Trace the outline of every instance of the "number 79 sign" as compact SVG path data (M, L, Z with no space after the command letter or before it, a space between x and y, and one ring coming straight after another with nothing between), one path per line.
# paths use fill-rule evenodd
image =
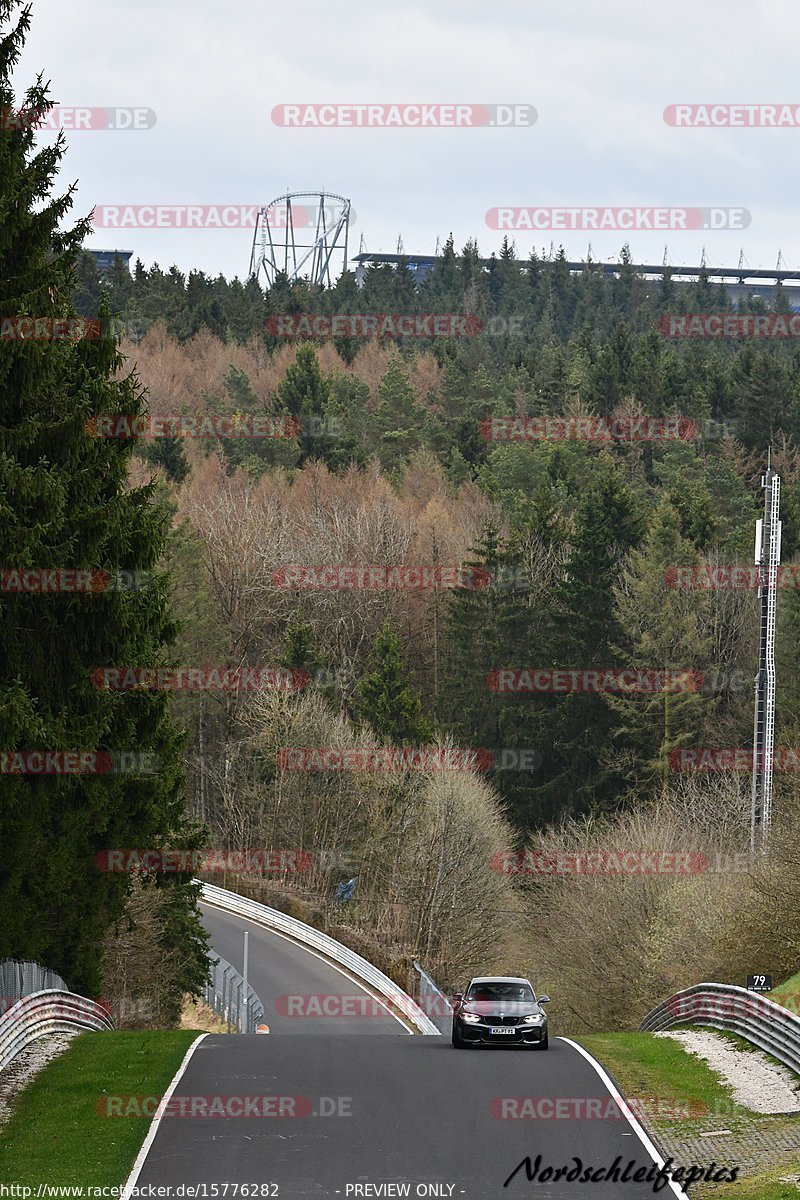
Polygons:
M772 990L773 984L771 975L759 974L747 976L747 990L758 992L766 992Z

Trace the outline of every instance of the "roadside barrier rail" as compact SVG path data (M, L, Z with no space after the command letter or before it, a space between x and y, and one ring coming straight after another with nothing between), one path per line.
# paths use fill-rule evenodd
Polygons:
M439 1035L440 1031L416 1003L388 977L365 959L336 940L300 921L265 905L211 884L203 883L201 897L204 902L285 935L298 942L315 950L324 957L341 966L385 1000L391 1008L413 1025L417 1032L427 1035Z
M0 1071L4 1070L19 1053L38 1039L57 1032L92 1031L113 1030L116 1026L107 1008L93 1000L63 990L51 989L37 992L23 997L10 1007L0 1019Z
M701 983L676 993L655 1007L641 1022L640 1030L652 1032L663 1030L679 1024L691 1023L736 1033L770 1055L800 1075L800 1018L781 1005L763 995L737 986L712 983Z

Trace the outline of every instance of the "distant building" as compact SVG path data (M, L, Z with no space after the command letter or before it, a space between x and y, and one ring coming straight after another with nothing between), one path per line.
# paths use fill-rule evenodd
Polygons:
M105 272L111 269L114 260L117 256L122 259L126 266L133 254L133 251L111 250L87 250L95 260L99 272Z
M732 302L741 303L753 298L760 298L767 304L774 302L780 286L792 311L800 311L800 272L787 269L752 269L748 267L714 267L709 265L692 267L660 264L631 264L632 270L649 281L660 281L667 272L677 291L697 282L704 273L710 282L724 286ZM404 264L418 285L426 278L441 256L391 253L361 252L351 260L358 264L355 274L357 285L363 286L365 269L370 266L397 266ZM609 278L619 274L621 267L620 262L592 262L591 269ZM565 265L572 275L581 274L590 268L585 261L567 261ZM480 264L487 270L493 260L481 257ZM540 264L544 265L550 260L540 259ZM520 261L520 270L526 265L525 261Z

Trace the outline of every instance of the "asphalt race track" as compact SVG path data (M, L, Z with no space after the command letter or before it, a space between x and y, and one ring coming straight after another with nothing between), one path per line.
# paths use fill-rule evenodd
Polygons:
M241 973L243 966L243 931L249 929L248 980L264 1005L266 1022L272 1034L383 1034L409 1036L403 1025L355 982L319 957L293 942L258 925L203 903L201 909L206 927L212 938L212 948ZM326 997L350 996L356 998L349 1008L339 1005L346 1012L364 1008L368 1016L301 1017L286 1015L289 1001L278 1003L280 997L313 997L322 1006ZM307 1010L314 1001L309 1000L304 1006Z
M555 1039L546 1053L485 1048L457 1052L446 1038L411 1036L395 1038L339 1035L305 1038L278 1036L208 1036L196 1049L174 1097L275 1097L267 1109L276 1116L164 1117L137 1184L276 1184L282 1198L397 1195L403 1192L353 1191L354 1184L410 1183L409 1196L417 1195L416 1184L441 1185L427 1194L484 1200L494 1197L653 1197L652 1184L528 1183L523 1168L506 1189L502 1184L526 1155L542 1154L542 1167L572 1165L573 1156L594 1167L611 1166L616 1154L649 1166L652 1161L625 1119L498 1120L502 1097L601 1097L605 1088L590 1064L566 1043Z
M429 1196L491 1200L495 1197L575 1198L653 1197L652 1182L528 1181L524 1166L505 1188L503 1184L528 1155L541 1174L550 1167L610 1168L619 1155L618 1170L652 1167L653 1159L628 1122L616 1112L603 1081L590 1063L570 1043L551 1036L548 1052L485 1048L455 1050L447 1037L410 1036L394 1018L287 1018L273 1015L277 995L356 991L360 989L321 960L270 932L203 906L214 948L241 970L242 929L250 928L250 977L268 1011L269 1036L210 1035L198 1044L174 1090L170 1114L163 1116L135 1183L139 1189L170 1185L170 1196L235 1197L225 1184L252 1185L246 1194L279 1198ZM509 1101L526 1097L551 1105L547 1113L523 1120L509 1115ZM566 1099L564 1115L555 1116L556 1098ZM201 1115L211 1103L225 1115ZM675 1196L668 1185L657 1193L663 1197Z

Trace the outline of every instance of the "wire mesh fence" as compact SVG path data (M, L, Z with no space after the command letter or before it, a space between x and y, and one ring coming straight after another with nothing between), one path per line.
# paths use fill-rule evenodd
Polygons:
M205 988L203 997L205 1002L221 1020L227 1023L227 1032L247 1033L251 1034L256 1032L256 1026L264 1020L264 1006L251 986L245 982L242 976L230 963L216 955L212 960L209 978Z
M21 998L40 991L50 990L69 991L67 985L58 974L34 962L33 961L0 960L0 1017Z
M451 1032L453 1010L449 1000L418 962L414 961L414 967L419 977L418 994L415 998L418 1005L443 1035Z

